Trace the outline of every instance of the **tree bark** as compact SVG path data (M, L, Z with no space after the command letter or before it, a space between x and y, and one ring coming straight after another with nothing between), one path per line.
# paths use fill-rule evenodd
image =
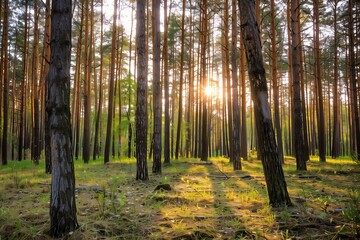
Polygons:
M352 114L353 119L354 127L353 125L354 130L354 134L355 138L354 141L356 144L356 151L354 154L354 158L358 160L359 162L360 158L360 125L358 103L358 88L356 76L356 67L355 54L354 33L353 4L353 0L349 0L349 5L348 9L349 15L349 51L350 79L350 83L352 87L353 109L353 116Z
M145 1L141 0L137 0L136 17L137 21L136 32L137 58L137 82L136 125L136 151L137 169L136 180L142 180L144 181L149 179L148 175L147 158L147 130L148 126L147 113L147 78L146 35L145 24L146 26L145 15Z
M287 190L285 178L279 158L276 143L274 129L273 129L268 99L267 86L265 71L263 64L262 50L258 26L255 17L255 2L252 0L238 0L241 19L240 18L242 35L246 51L246 56L248 64L248 69L254 105L257 133L260 150L262 158L261 159L264 170L265 178L267 186L270 203L273 206L277 206L292 205Z
M5 0L4 5L3 28L1 50L1 62L3 70L0 74L3 73L3 86L3 92L4 90L3 99L3 115L2 150L2 165L7 165L8 145L8 124L9 94L9 90L8 57L8 34L9 18L8 20L9 12L9 4L8 0Z
M40 121L39 112L39 105L38 82L38 63L39 45L38 47L39 41L38 16L38 6L37 1L34 1L34 38L33 42L32 63L32 99L33 104L32 119L33 119L32 126L32 147L31 156L32 160L35 164L39 164L40 152L40 142L39 135L40 137L39 126L39 119Z
M51 143L52 173L50 208L50 215L51 233L53 237L61 237L77 229L78 225L76 214L75 191L75 186L74 165L71 147L70 99L70 83L71 51L71 32L72 4L71 0L52 0L52 21L51 44L51 60L49 72L47 79L49 87L49 97L46 108L48 112L49 116Z
M319 16L320 15L319 10L319 0L314 0L313 6L314 8L313 13L314 11L314 28L315 34L314 43L314 47L315 55L314 53L315 69L315 79L317 87L317 109L318 131L319 151L319 155L320 161L325 162L326 160L326 148L325 127L324 112L322 88L321 67L321 58L320 41L319 37L320 33L319 27L320 23Z
M181 129L182 121L182 112L183 92L184 64L184 59L185 51L184 53L185 39L185 14L186 2L187 1L183 0L182 15L181 36L181 42L180 71L179 99L178 116L178 121L176 138L175 155L175 159L178 159L179 154L180 142Z
M99 85L99 95L97 107L96 121L95 126L94 144L93 153L93 160L96 160L97 156L98 156L100 151L99 150L100 146L99 145L99 136L100 120L102 112L103 91L102 87L103 83L102 81L103 75L103 60L104 56L103 51L103 24L104 20L103 5L103 0L101 0L101 18L100 43L100 64Z
M112 133L113 110L114 104L114 92L115 70L115 59L116 51L115 53L116 47L116 26L117 16L118 0L114 0L113 26L112 27L112 41L111 56L110 77L109 89L108 110L108 115L107 124L106 139L105 146L104 159L104 163L105 163L109 162L110 154L111 137Z
M169 101L169 75L168 71L169 67L168 56L168 25L167 0L164 0L164 36L163 55L164 69L163 67L164 75L164 92L165 98L164 100L165 102L164 106L165 114L164 139L164 163L170 163L170 122Z
M153 92L154 120L154 130L153 155L153 163L152 172L157 174L161 174L161 156L162 148L161 141L162 119L162 96L161 91L160 70L160 66L161 62L160 55L161 50L160 49L160 0L153 0Z
M234 141L233 146L233 170L241 170L242 168L240 158L240 115L238 87L239 86L238 82L237 69L237 29L237 13L236 9L237 7L236 0L232 0L232 36L231 57L232 73L232 77L233 87L232 85L233 93L233 137Z
M338 103L339 103L338 84L339 77L338 68L338 43L339 45L337 22L338 17L337 16L337 10L338 0L334 0L333 8L334 18L334 52L334 73L333 94L333 132L332 153L332 158L337 158L340 154L340 115Z
M90 77L91 69L90 64L91 52L90 48L91 44L91 39L89 39L89 0L85 0L85 23L84 52L85 50L84 59L84 96L83 94L84 101L84 118L83 141L83 152L82 156L84 163L88 163L90 158L90 126L91 106L91 102L90 89L91 81Z
M271 0L271 35L271 58L272 64L271 73L273 85L274 112L274 123L276 131L277 144L278 148L279 158L282 163L284 162L283 152L282 131L280 121L279 98L279 88L277 70L278 72L277 65L277 50L276 46L277 42L276 34L275 17L276 19L275 5L275 1Z
M207 0L203 0L201 1L202 5L202 12L203 10L201 22L202 20L202 33L201 38L202 36L201 47L201 54L202 86L202 119L201 132L202 136L201 137L202 141L201 148L201 161L208 161L208 124L207 120L208 116L207 109L207 98L205 93L204 95L204 90L205 90L207 86L207 82L206 55L208 28L208 17Z
M25 21L24 28L24 36L22 61L23 62L22 69L22 76L20 90L21 94L20 113L20 124L18 146L18 161L21 161L23 158L24 138L25 132L24 127L25 129L25 118L24 120L25 114L24 115L25 107L25 99L24 94L25 96L26 76L27 54L28 22L28 0L25 0L25 6L24 23Z

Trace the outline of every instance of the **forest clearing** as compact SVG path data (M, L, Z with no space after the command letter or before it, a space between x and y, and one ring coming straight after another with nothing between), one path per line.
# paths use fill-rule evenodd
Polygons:
M100 161L92 161L85 165L80 161L75 162L77 214L80 228L64 238L69 239L355 239L360 230L360 166L349 159L328 160L325 164L313 157L308 164L308 171L296 171L294 158L286 158L286 162L283 166L290 196L294 206L275 209L269 206L263 173L260 161L253 158L243 162L243 170L234 172L228 158L213 158L206 163L193 159L182 159L174 161L169 165L164 166L162 175L151 175L148 182L135 181L135 159L120 159L105 165ZM51 239L49 235L49 215L50 175L45 174L43 160L37 166L28 161L11 162L4 168L0 169L0 232L1 239Z
M360 239L360 233L360 66L360 1L340 0L287 1L281 0L80 0L0 0L0 156L0 239L283 239Z

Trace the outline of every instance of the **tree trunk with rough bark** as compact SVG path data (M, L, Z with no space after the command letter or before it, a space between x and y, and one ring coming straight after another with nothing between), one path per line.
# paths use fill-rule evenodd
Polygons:
M51 43L51 59L49 72L47 78L49 89L49 96L46 108L49 115L49 125L51 144L52 172L51 194L50 203L50 213L51 235L56 238L61 237L75 230L79 227L76 214L75 191L75 186L74 165L72 153L71 138L70 105L70 78L71 56L71 36L72 4L71 0L52 0L52 20Z
M268 100L267 84L261 49L262 50L258 26L255 17L255 2L252 0L238 0L241 19L240 17L242 36L245 48L252 94L253 98L257 133L260 150L262 158L261 159L264 170L265 178L267 186L270 203L273 206L279 206L291 205L290 198L287 189L285 178L278 155L274 131L270 112L270 108Z
M145 27L146 23L145 18L145 7L146 3L142 0L137 0L136 17L137 21L136 32L137 58L137 92L136 115L136 151L137 169L136 180L142 180L144 181L149 179L148 175L147 158L147 130L148 126L147 111L147 73L146 40L146 31Z

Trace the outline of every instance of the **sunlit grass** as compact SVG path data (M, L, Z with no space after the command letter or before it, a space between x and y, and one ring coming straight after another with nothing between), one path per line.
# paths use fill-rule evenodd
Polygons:
M291 157L285 157L284 172L287 180L288 190L295 207L283 209L272 209L268 203L266 186L261 163L257 158L254 153L249 161L242 161L243 170L235 172L228 158L210 158L211 165L205 165L197 159L187 159L173 160L170 165L164 165L162 175L152 175L151 170L152 161L148 161L150 178L148 182L135 181L136 160L124 158L111 160L109 164L103 165L103 158L84 164L81 159L75 161L76 193L78 217L81 228L72 235L73 239L106 238L144 239L175 238L230 238L260 238L265 236L272 238L286 236L305 236L312 233L305 230L298 230L294 225L318 218L328 222L352 222L342 214L331 214L337 209L345 209L350 203L350 193L354 188L359 191L359 177L357 173L359 166L349 158L329 159L324 164L313 157L308 164L308 171L296 172L295 159ZM14 162L10 161L8 165L0 168L0 221L5 220L7 224L0 226L0 236L4 238L47 238L51 175L45 174L43 160L36 166L30 161ZM160 184L170 184L172 191L163 190L153 191ZM323 231L335 233L339 230L319 223ZM350 232L350 224L341 231ZM302 202L298 203L299 198Z

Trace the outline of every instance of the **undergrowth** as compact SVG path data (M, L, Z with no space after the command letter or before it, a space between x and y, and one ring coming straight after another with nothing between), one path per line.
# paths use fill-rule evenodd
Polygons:
M359 166L350 159L330 160L323 164L313 157L308 163L308 172L296 172L295 159L287 157L283 167L285 172L289 192L294 206L274 209L268 204L267 191L260 161L252 155L251 160L242 162L243 170L234 172L227 158L213 158L210 165L206 165L195 159L181 159L164 166L162 175L150 175L150 180L146 182L135 181L135 159L118 159L104 166L101 159L84 164L79 160L75 162L77 212L80 228L65 238L69 239L240 239L269 239L316 238L320 239L355 238L360 236L360 187ZM29 161L9 162L8 166L0 167L0 239L48 239L49 221L50 175L45 174L43 162L36 166ZM164 185L169 187L158 187Z

